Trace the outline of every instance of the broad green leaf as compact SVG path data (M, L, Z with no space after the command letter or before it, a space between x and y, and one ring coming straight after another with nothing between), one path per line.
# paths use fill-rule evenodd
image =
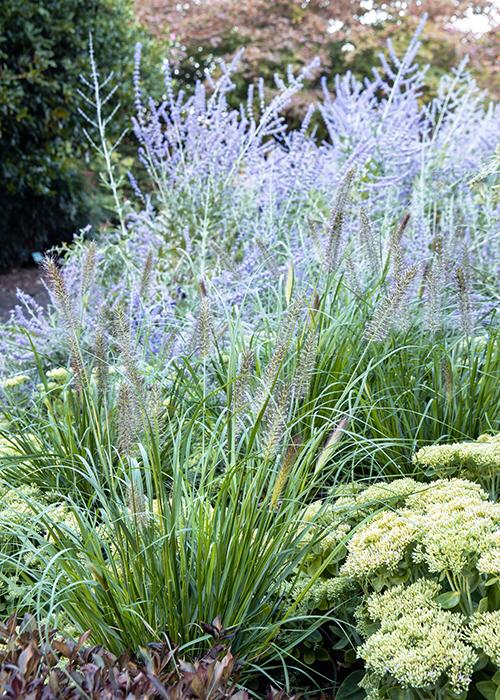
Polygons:
M500 669L496 671L491 680L497 685L500 686Z
M405 696L404 689L399 686L392 686L394 687L390 687L387 691L387 694L390 700L405 700Z
M319 647L315 649L315 653L316 657L319 661L327 661L331 658L327 650L323 647Z
M476 687L479 692L488 700L496 700L496 695L497 685L491 681L481 681L476 683Z
M366 696L365 690L359 687L359 683L364 676L364 671L360 670L357 670L348 675L339 688L336 695L336 700L363 700Z
M435 600L443 609L451 609L455 607L460 601L461 596L459 592L449 591L438 596Z
M314 651L310 650L308 650L304 653L303 658L305 663L309 665L312 665L315 661L316 657Z
M474 666L474 672L480 671L481 670L487 666L489 662L488 656L482 653L478 655L478 659Z
M479 602L477 612L481 613L483 612L487 612L488 610L488 603L489 605L488 597L483 597Z

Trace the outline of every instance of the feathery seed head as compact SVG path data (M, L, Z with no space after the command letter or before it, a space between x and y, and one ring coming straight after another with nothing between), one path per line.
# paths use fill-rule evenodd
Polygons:
M415 264L404 271L400 276L395 279L393 284L388 293L379 304L364 332L364 338L370 342L377 342L383 340L387 337L389 327L394 321L403 307L411 286L419 271L419 265Z
M78 330L78 326L75 315L72 300L68 292L64 278L55 258L50 255L46 255L43 259L40 266L42 273L46 280L50 290L54 295L56 302L65 324L67 333L71 335L77 335Z
M143 301L145 301L147 297L150 285L154 262L154 257L152 249L150 248L147 255L142 274L141 278L140 287L140 296Z
M455 279L457 291L461 328L465 335L469 337L472 333L473 328L472 311L472 307L470 295L469 276L465 268L461 265L455 269Z
M338 188L336 197L330 220L323 259L323 268L327 274L331 274L337 271L342 242L345 216L345 210L347 205L352 184L356 172L352 169L347 172L345 177Z
M248 395L250 374L254 358L253 350L246 349L241 356L234 385L232 399L232 408L233 414L236 418L237 433L236 436L237 438L244 425L244 418L243 411L249 400L249 395Z
M359 210L360 228L360 233L361 243L367 258L372 274L380 274L380 258L371 224L365 207L361 205Z
M198 309L198 314L191 342L194 349L199 353L200 357L204 360L208 359L213 353L215 336L214 327L214 318L211 300L207 293L205 281L202 279L198 281L201 299Z
M263 449L265 461L268 461L277 454L279 448L282 444L286 429L290 407L291 391L291 384L287 383L280 388L276 398L275 402L269 404L264 418L265 424L265 431L263 441Z
M296 435L293 439L291 444L288 449L277 477L273 491L271 501L271 510L275 507L285 490L289 477L291 469L298 456L299 449L302 439L302 435Z
M82 297L85 297L89 291L91 286L96 263L95 258L96 246L95 241L91 241L84 259L81 284L81 291Z

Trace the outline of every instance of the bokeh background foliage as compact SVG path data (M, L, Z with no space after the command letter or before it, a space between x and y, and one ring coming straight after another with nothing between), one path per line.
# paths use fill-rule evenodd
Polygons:
M387 54L387 39L391 38L397 51L404 51L424 14L429 15L422 38L423 46L419 56L420 64L432 63L426 86L426 99L435 93L441 76L459 63L467 53L470 58L470 69L482 87L487 87L497 93L500 88L495 3L488 0L389 0L382 2L375 0L203 0L180 3L175 0L134 0L136 15L152 35L161 37L167 30L172 44L172 59L176 67L176 73L182 81L190 82L195 78L202 78L205 67L214 69L219 59L229 60L239 48L245 48L238 88L243 91L238 97L244 99L244 85L261 77L271 81L276 70L283 76L290 62L296 67L305 65L318 55L321 60L321 73L327 76L329 87L333 87L335 75L351 70L358 79L372 78L372 67L378 64L378 53ZM475 25L469 21L478 14L490 18L490 29L479 37L469 29ZM310 88L314 93L319 87L319 82L313 82ZM307 97L303 93L301 99L306 103Z
M123 115L132 104L133 45L140 39L145 45L145 59L153 58L153 45L135 18L131 3L126 0L5 0L0 7L0 205L2 212L0 227L0 268L26 261L32 253L71 237L81 226L102 221L106 214L96 195L94 169L82 129L86 121L78 110L82 102L77 90L81 86L79 75L89 72L88 46L90 33L101 65L114 70L117 87L116 99L124 106ZM110 137L116 137L129 123L118 113L110 128ZM153 64L159 65L159 56L155 54ZM153 80L154 68L146 72Z

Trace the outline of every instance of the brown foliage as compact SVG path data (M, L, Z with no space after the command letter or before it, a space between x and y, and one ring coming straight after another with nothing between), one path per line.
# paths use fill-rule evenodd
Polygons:
M184 78L200 77L203 66L212 64L214 58L230 59L238 48L245 46L242 69L246 81L260 75L267 78L276 70L283 72L289 62L296 67L306 64L319 54L323 72L333 74L351 69L360 77L371 74L371 66L377 63L376 53L386 50L386 38L395 36L395 43L406 45L425 11L429 17L423 37L425 48L423 62L432 61L435 73L442 73L458 63L466 53L471 54L471 66L483 85L500 86L499 61L500 48L497 29L493 28L479 41L472 35L457 30L451 23L466 16L469 11L476 13L490 12L494 6L493 0L392 0L367 2L362 0L186 0L135 0L136 14L152 34L168 33L173 42L172 57Z
M19 626L14 613L5 624L0 624L0 697L10 700L82 700L89 697L98 700L143 700L157 698L172 700L250 700L247 691L236 688L241 666L234 655L222 644L215 645L203 658L192 663L178 658L177 651L166 644L150 644L148 650L143 650L143 660L139 660L127 652L118 658L102 646L84 647L92 632L85 632L76 643L57 636L53 630L38 628L33 617L26 615Z

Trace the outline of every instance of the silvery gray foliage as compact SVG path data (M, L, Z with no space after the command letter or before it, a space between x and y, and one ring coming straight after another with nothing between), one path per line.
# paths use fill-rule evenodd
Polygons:
M390 255L399 221L408 213L410 220L398 240L398 270L419 269L406 292L405 315L417 296L422 320L433 331L445 324L464 325L464 283L467 287L466 323L472 331L485 291L476 285L480 278L499 276L499 230L500 209L493 197L479 198L466 184L492 152L500 137L500 112L497 104L488 103L462 64L441 82L437 96L428 106L418 103L427 70L416 63L421 26L401 60L389 45L389 58L362 83L349 74L336 77L334 96L324 87L323 102L309 106L300 129L289 129L282 112L304 84L313 65L285 81L277 78L275 96L268 102L263 82L250 87L247 103L236 110L227 104L237 60L223 69L219 81L198 82L190 98L174 86L167 63L164 68L166 99L160 105L143 95L140 79L140 45L136 51L136 115L132 120L142 160L155 184L154 196L141 192L132 176L139 205L125 204L125 229L97 235L89 274L88 245L80 236L62 263L62 272L81 327L81 347L93 348L97 331L112 343L110 325L102 322L102 308L110 319L120 307L145 356L163 356L167 367L170 358L189 352L199 306L196 278L207 279L215 334L231 308L242 312L250 335L276 316L276 289L285 283L287 264L292 261L296 288L311 293L321 275L345 275L350 292L357 295L382 283L378 302L398 284L398 274ZM55 304L45 311L23 293L0 343L0 350L22 369L33 355L25 330L33 336L41 352L56 359L65 357L63 318ZM319 141L311 120L321 118L328 136ZM470 253L466 265L463 259L464 247Z

